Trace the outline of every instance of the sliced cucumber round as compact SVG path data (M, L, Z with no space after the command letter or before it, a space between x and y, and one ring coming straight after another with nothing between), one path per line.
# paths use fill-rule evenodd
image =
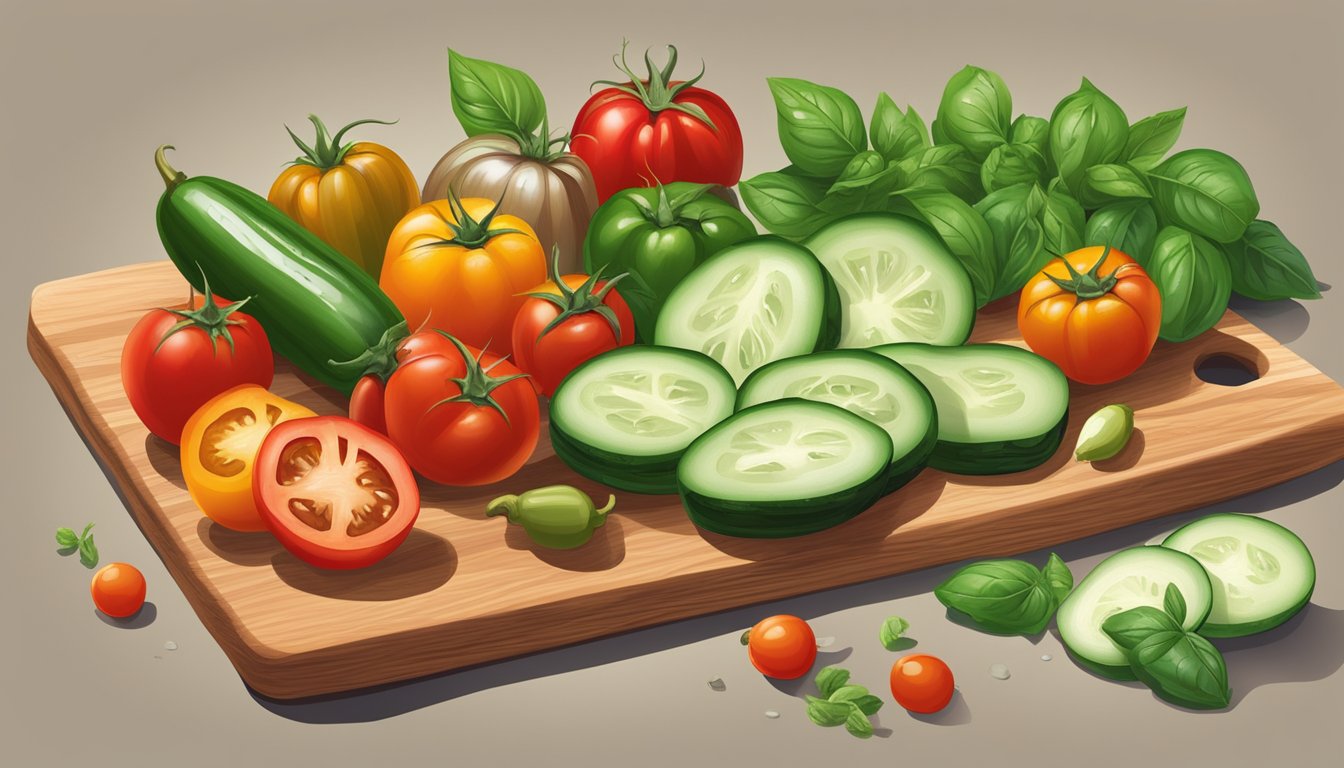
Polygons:
M1268 520L1250 515L1222 513L1210 515L1183 526L1165 539L1161 546L1185 552L1198 560L1207 572L1213 587L1212 611L1198 632L1209 637L1238 637L1262 632L1284 623L1306 605L1314 590L1316 572L1313 558L1301 539L1284 527Z
M832 527L861 513L883 495L893 446L885 430L838 406L791 397L746 408L704 433L685 451L676 473L684 506L693 522L704 529L727 535L760 538L776 538L806 534Z
M1208 575L1195 559L1183 553L1157 546L1141 546L1120 551L1102 561L1068 595L1058 609L1056 620L1062 642L1076 659L1103 676L1123 680L1136 679L1123 652L1102 630L1102 623L1112 615L1140 606L1149 606L1161 609L1168 584L1175 584L1186 602L1187 612L1183 626L1188 630L1195 630L1206 620L1213 603L1213 591Z
M937 417L932 397L918 379L892 360L865 350L832 350L773 362L753 372L740 387L737 400L738 411L765 402L794 397L837 405L885 429L892 442L893 452L886 489L889 493L906 484L926 466L937 439Z
M838 298L834 286L820 262L806 248L774 236L761 236L730 246L702 263L671 290L659 314L654 335L656 345L697 350L718 361L739 384L750 372L769 362L833 346L838 336L840 322Z
M737 390L730 376L716 362L701 354L687 350L629 345L592 358L565 377L550 401L550 435L554 451L565 463L581 475L616 488L639 493L676 493L676 467L681 455L697 436L732 413Z
M1069 383L1057 366L1032 352L1008 345L982 344L959 347L941 347L924 344L891 344L870 350L896 361L917 377L931 392L938 411L938 441L930 459L930 466L952 473L975 475L1001 474L1029 470L1047 461L1058 449L1067 426Z
M975 319L976 305L972 284L965 269L934 232L922 223L900 215L884 213L863 213L848 216L823 227L803 243L822 263L836 283L841 303L842 326L839 347L864 348L890 343L915 342L949 346L961 345L968 339Z

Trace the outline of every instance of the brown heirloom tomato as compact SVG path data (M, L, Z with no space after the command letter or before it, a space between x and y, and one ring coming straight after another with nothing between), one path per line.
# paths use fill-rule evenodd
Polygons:
M1084 384L1104 384L1124 378L1142 366L1155 344L1161 324L1161 301L1158 289L1141 266L1130 257L1114 249L1099 246L1083 248L1053 260L1022 289L1017 320L1023 338L1033 351L1057 364L1069 378Z

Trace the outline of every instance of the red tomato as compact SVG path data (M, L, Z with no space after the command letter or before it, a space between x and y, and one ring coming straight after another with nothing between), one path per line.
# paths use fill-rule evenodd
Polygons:
M259 514L280 543L295 556L317 567L336 569L351 569L369 566L387 557L407 538L420 511L419 491L409 465L387 438L351 420L338 416L321 416L284 421L272 429L258 450L253 477L253 494Z
M816 640L813 631L805 620L791 615L775 615L759 621L743 638L748 647L749 658L754 667L765 676L778 679L796 679L806 674L814 664L817 654Z
M892 667L890 681L893 697L898 704L912 712L927 714L942 710L951 700L954 690L954 680L950 668L939 658L925 654L914 654L900 658Z
M432 481L446 485L471 486L497 482L514 474L532 454L539 436L539 408L535 392L523 373L501 357L468 347L442 333L452 348L446 351L428 351L436 343L420 339L413 348L426 354L405 359L388 380L384 399L387 433L416 471Z
M352 391L349 404L349 418L383 434L387 434L385 406L386 382L375 374L362 376ZM457 349L444 333L433 331L419 331L404 338L397 346L395 355L398 366L427 355L457 354ZM498 356L486 355L489 360L497 360Z
M204 296L194 296L189 305L151 310L136 323L123 346L120 375L130 405L150 432L177 446L187 421L199 407L217 395L242 384L254 384L269 389L274 375L274 357L265 331L254 318L238 310L247 300L231 303L210 293L207 281Z
M716 94L694 86L704 73L684 82L670 80L677 58L676 48L668 45L669 57L662 71L654 70L646 54L649 70L647 79L637 78L626 63L623 46L620 67L628 78L628 82L598 81L613 86L596 92L582 107L572 129L570 147L591 169L600 203L624 188L653 186L656 180L663 182L681 181L720 184L730 188L740 180L743 162L743 146L740 128L731 108Z
M601 353L633 343L635 334L633 316L627 304L614 289L623 274L610 281L598 281L595 276L575 274L558 277L556 264L552 269L552 279L533 289L515 319L512 330L512 348L516 366L529 375L534 386L540 393L549 397L564 377L581 363Z
M106 615L116 618L127 618L138 612L144 604L146 593L146 582L141 572L130 564L116 562L108 564L94 574L91 585L92 599L97 609Z

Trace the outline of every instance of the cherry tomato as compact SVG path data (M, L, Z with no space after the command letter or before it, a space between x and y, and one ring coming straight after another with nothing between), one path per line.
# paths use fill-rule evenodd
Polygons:
M754 667L765 676L778 679L795 679L803 676L813 667L817 654L816 638L809 624L801 618L790 615L775 615L758 622L744 637L750 660Z
M594 276L578 274L558 276L558 264L553 264L550 281L534 288L514 320L512 332L512 350L517 367L531 376L532 383L540 393L549 397L564 377L581 363L601 353L633 343L635 335L633 315L629 307L615 290L615 285L625 275L619 275L611 281L600 281Z
M147 588L143 574L136 568L126 563L114 562L106 565L95 573L92 579L91 588L92 599L97 609L108 616L116 618L127 618L138 612L144 604Z
M267 528L256 507L252 491L255 458L264 438L275 425L291 419L316 416L314 412L303 406L283 399L255 385L242 385L222 393L201 406L188 421L183 433L180 454L183 476L192 499L207 517L227 528L240 531L263 531Z
M384 402L388 435L414 469L429 480L446 485L471 486L497 482L513 475L530 457L538 441L540 416L536 393L522 372L500 357L467 346L445 334L452 349L411 357L401 364L387 381ZM439 342L417 341L416 349L425 350Z
M599 81L612 86L596 92L582 107L571 130L571 151L582 159L592 171L600 203L622 189L679 181L709 183L731 187L739 182L743 163L743 142L738 120L723 99L712 92L693 86L704 73L684 82L670 80L677 58L676 48L668 45L669 57L662 71L654 70L650 62L648 77L638 78L626 63L623 46L620 67L628 80L623 83Z
M275 360L265 331L255 319L239 310L247 301L232 303L211 294L207 281L204 296L195 296L188 305L150 310L133 327L122 349L121 378L129 403L150 432L177 446L188 419L201 405L223 391L248 382L266 388L272 384Z
M349 403L349 418L383 434L387 434L385 401L386 397L386 382L375 374L362 376L352 391ZM457 355L457 350L445 334L434 331L419 331L404 338L397 346L395 353L396 365L400 366L418 358L430 355ZM485 355L490 362L500 359L496 355Z
M1023 338L1033 351L1055 363L1069 378L1084 384L1103 384L1118 380L1136 371L1148 357L1158 337L1161 321L1161 298L1157 287L1140 265L1119 250L1097 246L1084 248L1053 260L1021 290L1017 322Z
M352 420L337 415L290 420L269 431L256 456L253 488L254 500L262 520L284 547L297 557L321 568L349 569L369 566L389 556L408 536L420 511L419 491L409 465L388 438Z
M900 658L892 667L890 681L893 697L898 704L912 712L928 714L940 711L950 702L954 691L954 679L950 668L939 658L925 654L913 654Z

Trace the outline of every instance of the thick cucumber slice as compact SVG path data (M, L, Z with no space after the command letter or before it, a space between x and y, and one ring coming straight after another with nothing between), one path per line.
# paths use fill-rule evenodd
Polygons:
M794 397L837 405L883 428L892 440L893 454L886 490L891 492L906 484L925 467L937 440L937 418L934 403L927 389L910 373L889 359L864 350L833 350L773 362L752 373L742 385L737 398L738 411L765 402Z
M976 306L972 284L965 269L949 251L938 236L921 223L897 214L863 213L845 217L822 228L803 243L825 267L836 283L841 302L841 336L838 347L865 348L889 343L914 342L951 346L963 344L969 337L975 317Z
M1068 380L1054 364L1035 354L1013 346L994 344L969 345L964 347L940 347L923 344L891 344L871 349L905 367L929 389L937 406L939 437L929 465L951 473L974 475L1000 474L1027 470L1046 462L1057 451L1066 429L1069 398Z
M761 236L726 248L697 267L672 290L660 311L655 332L655 344L697 350L719 362L739 384L752 371L768 362L834 346L840 325L838 297L826 271L808 249L773 236Z
M832 527L863 512L883 494L893 445L885 430L838 406L794 398L759 404L739 412L703 434L686 451L678 467L677 478L683 503L692 521L706 530L733 536L771 538L801 535Z
M1208 571L1213 588L1212 611L1198 632L1209 637L1239 637L1267 630L1284 623L1306 605L1314 590L1316 572L1313 558L1301 539L1284 527L1263 518L1239 514L1214 514L1192 522L1172 533L1161 545L1190 554Z
M1071 592L1058 609L1056 621L1062 641L1075 658L1101 675L1122 680L1136 680L1123 653L1101 629L1102 623L1112 615L1140 606L1151 606L1161 609L1167 585L1174 583L1180 591L1187 605L1187 615L1183 625L1188 630L1195 630L1206 620L1213 603L1213 590L1208 576L1196 559L1177 551L1156 546L1142 546L1120 551L1102 561Z
M736 392L732 379L722 367L702 354L686 350L641 346L622 347L591 359L569 374L557 388L550 402L550 434L555 453L579 474L619 489L641 493L676 493L676 466L684 450L700 434L732 413Z

